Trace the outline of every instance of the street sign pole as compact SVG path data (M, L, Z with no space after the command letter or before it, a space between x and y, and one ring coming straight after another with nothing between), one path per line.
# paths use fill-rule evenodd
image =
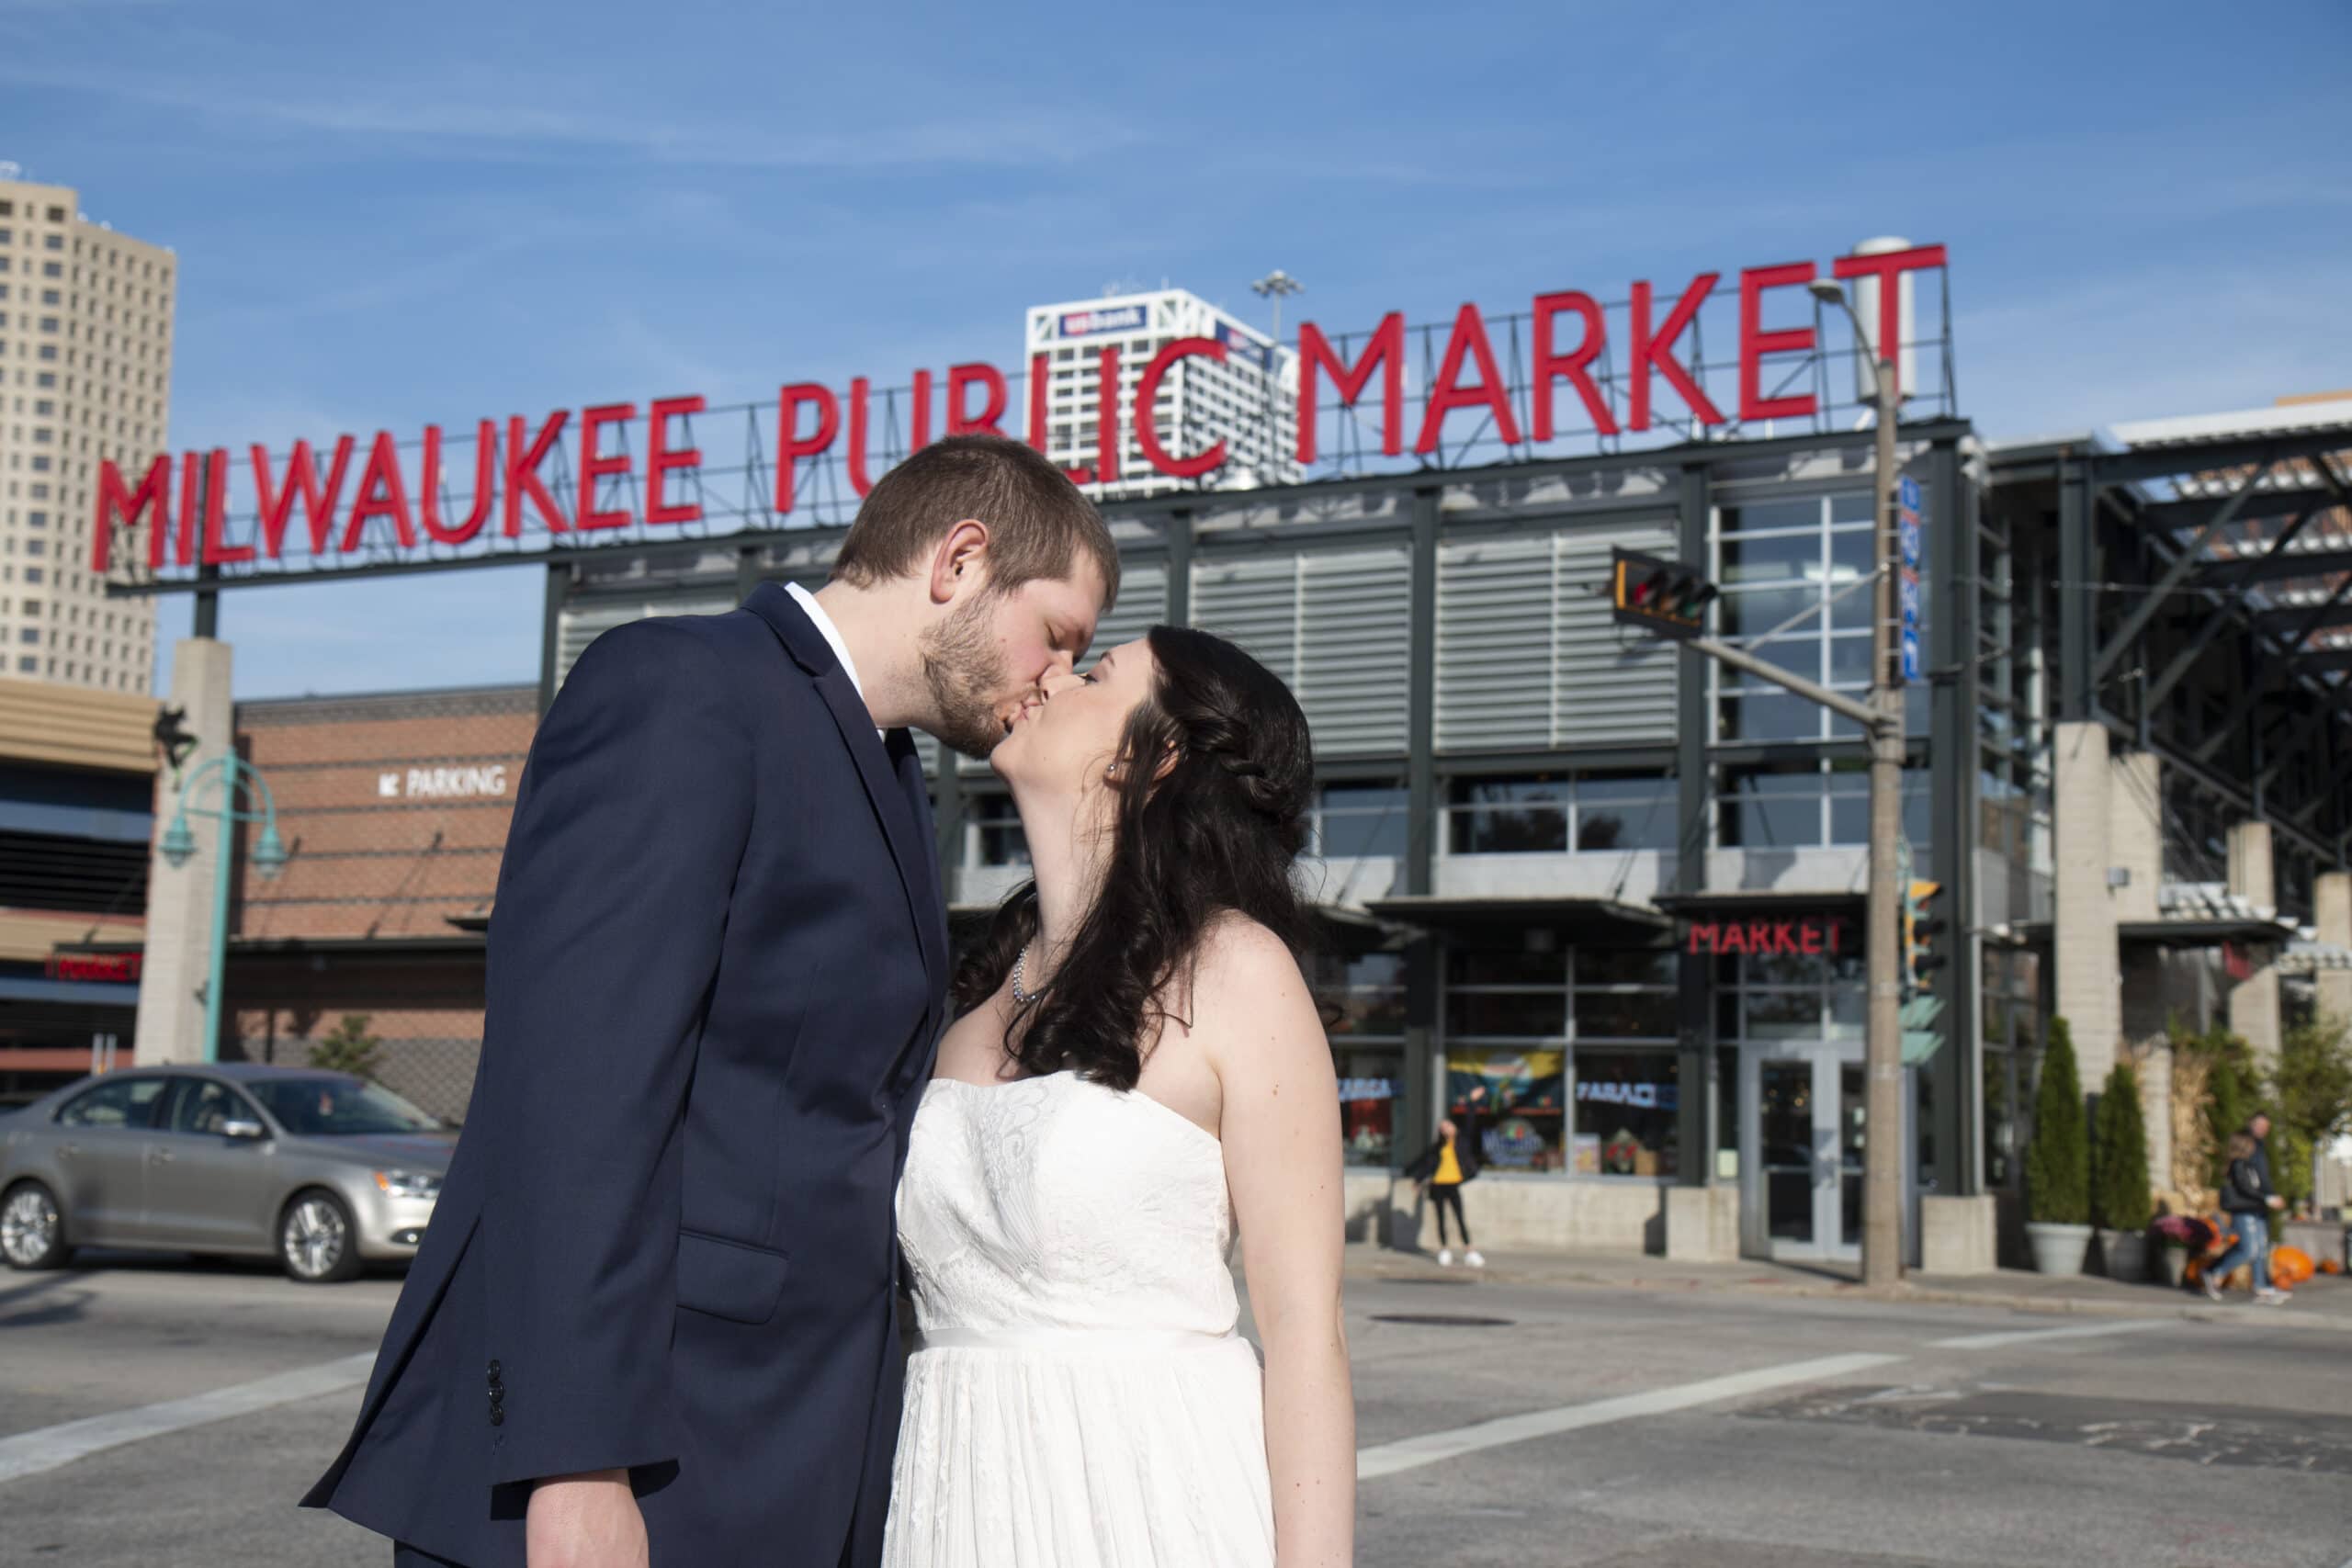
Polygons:
M1870 728L1870 848L1866 913L1867 976L1862 1269L1864 1285L1884 1288L1898 1284L1902 1274L1902 1107L1900 906L1901 786L1904 749L1904 679L1917 671L1917 567L1902 567L1901 504L1905 493L1894 466L1899 399L1894 345L1882 343L1877 361L1874 479L1878 581L1874 595L1871 701L1878 721ZM1895 635L1898 603L1903 610L1903 633L1898 651Z

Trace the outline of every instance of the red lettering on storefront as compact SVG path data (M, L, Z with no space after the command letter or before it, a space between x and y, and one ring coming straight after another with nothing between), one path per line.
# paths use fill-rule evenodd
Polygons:
M149 567L161 568L164 531L169 519L172 462L168 453L153 458L135 490L125 486L118 465L109 459L100 465L93 532L92 571L103 574L108 568L115 524L135 528L146 518L149 534Z
M653 400L649 412L646 523L650 525L675 525L699 520L704 513L699 498L671 503L665 500L666 474L676 469L698 468L702 456L699 448L672 448L669 445L669 421L704 412L705 400L699 396ZM862 407L853 420L853 442L861 434ZM853 458L852 470L854 481L862 468L862 454ZM853 386L862 397L864 382L858 381Z
M1531 434L1536 443L1553 440L1555 380L1565 377L1575 389L1598 434L1620 434L1616 420L1589 368L1606 344L1605 321L1600 304L1589 295L1578 290L1536 296L1532 305L1533 348ZM1577 347L1566 354L1554 353L1555 319L1565 311L1577 314L1584 327Z
M1225 462L1228 444L1222 439L1189 457L1178 457L1169 453L1160 441L1157 426L1155 404L1160 382L1180 359L1201 355L1221 363L1228 356L1226 344L1210 338L1190 337L1173 340L1155 354L1137 383L1135 398L1136 434L1146 458L1157 471L1177 478L1195 478L1219 468Z
M201 559L208 566L247 563L256 558L253 545L230 547L224 538L229 483L229 455L226 449L217 448L210 453L205 466L205 494L203 510Z
M416 542L415 531L391 434L379 431L362 475L341 547L345 554L356 549L364 538L367 524L379 516L390 519L401 547L413 547Z
M830 447L837 434L840 418L839 401L829 389L815 383L797 383L780 389L777 435L777 455L774 493L775 512L789 515L795 502L794 467L799 458L821 453ZM816 409L816 426L806 437L799 434L799 412L804 403Z
M1309 466L1317 460L1318 405L1317 385L1318 372L1329 374L1336 385L1340 404L1352 407L1366 388L1375 367L1382 372L1382 452L1389 457L1401 454L1405 318L1400 311L1385 314L1353 367L1342 365L1316 322L1301 322L1296 456L1298 463Z
M1812 281L1817 271L1811 262L1745 269L1741 275L1739 375L1740 417L1743 422L1810 416L1816 411L1816 400L1810 390L1782 397L1766 397L1761 389L1765 357L1772 354L1811 352L1816 344L1813 326L1766 332L1761 326L1762 295L1767 288L1793 287Z
M464 523L452 526L444 523L439 514L438 501L443 435L440 427L430 423L424 427L423 477L419 496L420 521L426 536L436 542L454 545L468 542L479 533L487 521L497 493L493 472L497 450L495 423L486 419L479 422L477 429L475 471L470 510Z
M1465 303L1459 308L1439 371L1425 400L1424 417L1415 450L1423 455L1437 451L1446 413L1457 408L1485 407L1494 420L1498 439L1508 445L1521 444L1520 431L1481 317L1475 304ZM1477 384L1466 388L1458 385L1464 356L1475 357L1480 379Z
M603 479L628 474L633 465L626 451L607 456L601 449L601 432L605 425L628 423L637 416L634 403L592 406L582 411L579 499L575 513L575 527L585 532L626 525L632 518L628 509L599 509L595 499Z
M526 422L522 416L510 416L507 423L504 486L503 532L506 537L519 537L522 531L522 503L527 493L550 534L568 532L571 526L539 477L537 468L553 446L569 418L569 411L559 410L552 412L526 447L524 442Z
M1702 386L1671 351L1721 276L1715 273L1698 274L1657 330L1652 329L1652 285L1645 280L1632 285L1630 365L1631 387L1629 429L1639 432L1651 428L1651 371L1666 378L1702 425L1725 423L1724 417L1707 397Z
M1003 434L998 424L1005 410L1009 388L1003 374L991 365L975 362L951 367L948 375L946 434L950 436L970 434ZM986 404L978 415L967 412L967 389L976 385L986 389Z
M1905 272L1942 267L1946 263L1946 247L1939 244L1873 254L1839 256L1833 265L1834 276L1842 280L1874 276L1879 282L1879 321L1874 323L1875 338L1882 357L1894 360L1896 387L1900 390L1901 344L1900 278Z
M264 554L273 559L280 558L289 512L298 496L303 509L313 555L323 554L355 444L349 434L337 437L327 478L322 485L309 441L298 438L288 457L283 488L273 485L266 450L259 443L250 446Z

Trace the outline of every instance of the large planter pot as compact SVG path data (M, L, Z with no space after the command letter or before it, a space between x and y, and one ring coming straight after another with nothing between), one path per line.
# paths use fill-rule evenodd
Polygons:
M2026 1227L2037 1270L2045 1275L2066 1277L2081 1275L2086 1264L2093 1228L2088 1225L2030 1221Z
M2176 1289L2184 1286L2189 1256L2187 1247L2168 1245L2160 1248L2165 1282Z
M2144 1232L2101 1229L2099 1235L2106 1272L2109 1278L2120 1281L2134 1283L2144 1282L2148 1274L2147 1240Z

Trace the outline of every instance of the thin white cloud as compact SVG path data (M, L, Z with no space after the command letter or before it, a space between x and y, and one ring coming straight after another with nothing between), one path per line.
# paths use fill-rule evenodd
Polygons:
M379 97L307 98L194 85L177 79L16 63L0 64L0 84L100 96L204 118L219 126L447 146L594 154L650 164L752 169L865 171L928 167L1057 166L1080 162L1133 142L1133 132L1094 118L1035 111L899 126L878 125L847 133L757 123L722 124L639 118L604 106L591 112L496 101L431 85L418 85Z

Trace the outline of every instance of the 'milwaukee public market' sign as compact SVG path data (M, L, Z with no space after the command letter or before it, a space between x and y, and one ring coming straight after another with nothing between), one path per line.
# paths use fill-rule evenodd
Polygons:
M323 452L302 439L277 458L263 446L160 456L134 478L105 461L96 489L93 567L123 588L195 588L214 581L406 564L497 564L532 549L708 525L781 526L817 492L833 515L868 491L876 472L938 435L990 431L1046 446L1047 355L1035 354L1022 377L978 361L949 367L942 388L922 368L908 389L877 394L864 376L841 389L811 381L783 385L775 402L715 412L696 394L479 420L469 440L428 423L416 443L341 434ZM1476 304L1463 304L1448 328L1411 328L1393 311L1369 333L1332 336L1310 321L1299 326L1295 460L1309 469L1324 457L1322 413L1345 420L1359 437L1375 423L1380 457L1444 460L1450 419L1475 433L1456 442L1501 457L1547 449L1565 437L1611 438L1668 425L1689 435L1702 427L1826 417L1824 348L1804 286L1822 274L1812 261L1744 268L1736 281L1736 358L1728 365L1704 357L1698 321L1724 276L1702 272L1669 301L1637 281L1621 307L1575 289L1536 294L1526 311L1491 321ZM1230 346L1219 337L1169 341L1143 367L1124 406L1117 394L1127 370L1115 345L1091 355L1101 417L1094 461L1067 470L1079 484L1118 482L1123 423L1157 474L1199 480L1227 465L1227 444L1159 429L1155 412L1161 383L1186 358L1226 359ZM1878 284L1877 342L1901 342L1900 285L1907 275L1945 266L1942 245L1838 257L1829 273ZM733 498L707 464L696 416L745 415L744 452L723 470L738 481ZM1423 371L1408 411L1408 330L1420 334ZM1804 324L1765 326L1768 301L1787 316L1791 299L1804 302ZM1709 369L1735 371L1736 397L1709 389ZM1015 380L1025 382L1025 420L1008 429ZM1683 412L1659 408L1661 382Z

